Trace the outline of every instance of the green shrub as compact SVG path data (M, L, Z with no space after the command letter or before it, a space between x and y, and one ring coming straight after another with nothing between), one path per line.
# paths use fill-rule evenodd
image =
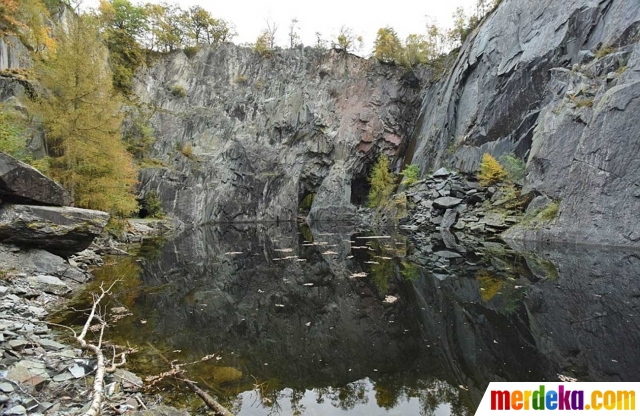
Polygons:
M389 161L385 155L380 155L378 160L374 166L371 175L369 179L371 188L368 197L368 206L372 208L377 208L383 206L393 192L395 179L393 174L389 170Z
M315 194L312 193L305 196L305 197L302 201L299 206L299 211L302 212L309 212L312 206L315 195Z
M161 201L157 192L155 191L146 192L141 204L142 208L146 211L146 216L152 218L162 218L165 214L162 208Z
M518 158L513 154L509 154L503 155L499 158L499 163L503 166L507 173L507 178L511 181L516 183L520 183L524 177L526 167L525 163L522 159Z
M550 221L556 218L559 211L560 204L555 201L550 203L538 214L536 218L541 221Z
M13 111L7 110L3 104L0 108L0 151L8 154L18 159L23 160L26 155L26 141L23 123Z
M187 96L187 95L186 91L184 87L180 85L174 85L171 89L171 91L172 95L179 98L183 98Z
M195 45L197 46L189 46L185 47L183 51L186 56L190 59L194 57L201 49L201 46L199 45Z
M418 165L413 164L406 167L401 173L403 175L403 179L402 184L408 186L410 186L415 183L419 180L420 173L420 169Z
M602 45L597 51L596 50L595 57L599 59L604 57L612 53L616 50L613 46L610 45L606 46Z

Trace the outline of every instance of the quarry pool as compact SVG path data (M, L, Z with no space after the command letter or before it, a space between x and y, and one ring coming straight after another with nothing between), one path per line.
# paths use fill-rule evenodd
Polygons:
M323 224L312 229L291 224L221 226L195 229L166 241L147 241L137 256L108 258L106 266L96 271L97 284L119 278L108 308L122 308L105 336L116 343L135 346L140 352L131 356L129 369L144 377L168 370L168 361L184 362L188 376L237 415L473 415L490 381L554 381L564 376L584 381L638 381L640 334L640 284L637 279L640 253L594 247L512 247L492 241L453 255L436 246L426 251L407 236L393 232L376 235L340 225ZM157 386L168 404L186 406L195 411L204 406L187 388L168 378ZM82 321L79 313L64 317L68 324Z

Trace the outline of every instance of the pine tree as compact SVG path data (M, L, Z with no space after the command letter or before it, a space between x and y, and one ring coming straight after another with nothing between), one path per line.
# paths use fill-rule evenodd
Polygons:
M370 178L370 191L368 197L368 206L374 208L382 206L389 198L393 192L393 186L395 179L393 175L389 170L389 162L386 156L381 155L374 166Z
M122 102L114 92L105 49L99 38L98 31L93 22L86 17L77 16L70 20L67 31L58 33L59 44L57 54L50 60L36 63L35 72L40 84L46 92L34 101L28 103L29 111L41 122L45 132L52 176L63 184L73 195L77 205L86 208L103 210L123 216L129 215L137 209L137 204L131 190L136 181L136 171L121 139L122 111Z

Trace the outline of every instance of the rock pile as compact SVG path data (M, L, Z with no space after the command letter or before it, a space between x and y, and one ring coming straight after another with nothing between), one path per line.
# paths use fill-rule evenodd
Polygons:
M513 200L515 196L510 194L508 189L491 186L487 187L480 186L473 178L465 177L442 168L429 177L414 184L407 192L407 196L413 203L410 207L410 215L401 228L411 231L416 231L420 229L448 231L452 229L467 234L494 234L499 233L520 221L520 212L516 209L506 209L505 205Z
M410 232L410 237L415 243L416 251L412 255L412 261L432 268L438 277L444 279L454 270L456 265L472 259L475 251L486 249L496 251L504 251L504 245L497 242L498 235L522 219L522 206L526 204L526 198L517 197L514 187L482 186L473 178L461 175L442 168L410 187L406 194L409 202L409 212L400 228Z
M58 341L61 334L53 331L65 331L46 324L48 310L65 303L65 296L79 283L77 276L84 273L70 266L56 271L53 266L46 270L55 274L44 274L44 269L32 269L33 273L2 271L0 290L0 410L4 415L25 415L30 414L71 415L80 414L87 403L91 384L88 378L92 376L95 366L94 360L86 357L80 349ZM123 370L119 370L109 378L105 389L110 403L122 410L138 410L142 396L138 396L142 381L132 373ZM13 256L24 260L29 257L14 247L2 247L0 256Z

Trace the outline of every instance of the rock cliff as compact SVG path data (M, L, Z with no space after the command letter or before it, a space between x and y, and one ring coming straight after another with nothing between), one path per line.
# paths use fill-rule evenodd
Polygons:
M271 57L264 57L250 49L228 44L213 48L204 48L191 58L179 52L161 58L150 67L138 74L135 91L142 101L157 109L151 121L157 138L151 155L162 160L167 167L146 169L141 174L142 192L157 190L166 210L188 224L228 221L271 221L296 219L299 204L307 195L316 194L310 213L313 220L350 220L354 218L354 206L363 202L368 190L367 179L369 167L381 151L390 156L399 156L407 145L420 104L422 83L419 78L428 79L428 71L415 72L342 53L309 48L277 51Z
M423 171L444 166L470 172L476 171L483 152L497 156L511 152L528 161L524 190L544 194L561 202L558 218L547 228L532 230L520 227L507 234L516 239L543 239L634 245L640 241L640 227L637 221L640 191L640 163L635 156L640 145L640 126L636 121L640 114L640 3L633 0L610 0L530 1L504 0L469 37L449 75L427 90L412 149L407 158L422 167Z

